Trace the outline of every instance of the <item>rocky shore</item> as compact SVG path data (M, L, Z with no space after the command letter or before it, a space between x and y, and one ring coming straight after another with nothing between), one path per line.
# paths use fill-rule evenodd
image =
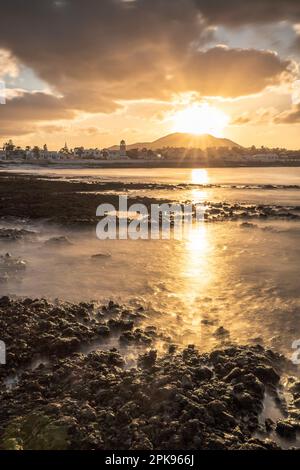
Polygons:
M159 334L154 327L142 328L139 322L148 315L143 308L131 308L113 303L103 306L91 304L51 303L44 299L28 299L18 300L2 297L0 301L0 330L7 347L7 364L0 367L1 380L0 403L0 448L7 449L272 449L279 448L276 437L288 440L290 448L296 444L297 434L300 429L300 382L293 378L293 366L282 356L260 346L232 346L201 355L193 345L181 350L167 340L165 350L158 352L156 346ZM267 395L271 397L283 416L275 421L262 413ZM288 379L290 394L289 404L280 392L283 378ZM128 364L126 353L130 347L135 355L134 363Z
M251 346L235 344L224 326L205 317L201 323L213 332L217 348L208 352L199 352L193 343L183 348L176 340L176 332L170 333L171 328L161 331L147 307L140 305L122 305L111 301L105 305L94 302L73 303L42 298L22 298L3 296L0 300L0 340L6 344L6 364L0 364L0 449L225 449L257 450L300 447L300 384L298 370L283 356L252 341ZM0 255L0 281L6 294L10 279L21 280L28 264L14 252L25 243L35 251L53 250L73 245L66 234L48 233L46 238L30 226L45 222L67 228L97 226L96 209L100 203L118 204L118 194L128 194L128 203L142 202L150 209L151 203L172 202L151 197L151 190L171 189L171 185L85 181L32 176L1 174L0 199L0 214L4 225L0 230L0 240L5 251ZM241 230L254 230L261 219L292 220L300 218L299 206L255 205L205 201L205 222L238 221ZM111 253L102 251L89 256L89 262L100 264L111 257ZM146 190L148 195L137 198L132 191ZM288 327L294 332L295 314ZM262 231L271 229L259 226Z
M99 220L96 216L96 210L99 204L109 203L118 209L119 203L119 194L128 195L128 206L137 203L144 203L150 215L151 204L160 203L173 203L171 199L159 199L154 196L157 190L172 190L189 189L192 185L171 185L148 183L101 182L92 180L68 179L30 175L21 175L1 174L0 197L0 213L2 218L15 217L36 220L42 220L68 227L88 227L95 226ZM251 204L203 201L205 208L204 218L206 222L227 221L244 221L260 219L300 220L300 206ZM192 187L202 189L216 187L216 185L196 185ZM300 189L294 186L282 186L281 189ZM263 185L265 190L274 189L273 185ZM234 185L235 190L245 189L245 185L240 187ZM133 191L141 191L140 197L135 196ZM148 190L148 196L142 195L144 190ZM190 203L183 199L182 203ZM149 196L153 190L153 197Z

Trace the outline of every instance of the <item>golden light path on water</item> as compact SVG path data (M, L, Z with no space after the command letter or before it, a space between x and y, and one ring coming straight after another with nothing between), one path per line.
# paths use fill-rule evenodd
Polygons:
M206 169L193 169L191 172L191 182L194 184L208 184L209 182L209 177L208 173Z
M184 243L185 255L181 269L181 275L184 281L183 288L180 295L187 306L188 317L184 320L194 329L196 326L199 335L200 331L202 318L198 303L199 293L203 294L210 283L212 275L210 262L209 261L211 248L208 230L206 225L202 222L198 222L196 225L192 226L186 236Z

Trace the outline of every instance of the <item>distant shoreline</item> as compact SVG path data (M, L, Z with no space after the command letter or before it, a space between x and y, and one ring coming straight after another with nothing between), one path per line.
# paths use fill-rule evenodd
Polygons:
M251 168L274 167L300 167L300 161L278 162L253 162L253 164L238 162L215 162L199 161L195 162L189 161L180 162L172 161L143 161L137 160L127 161L93 161L79 162L67 160L66 161L54 162L31 162L21 163L14 161L9 162L5 161L0 161L0 170L3 169L14 168L18 167L19 169L31 167L65 169L72 169L76 168L80 169L93 168L97 169L102 168L185 168Z

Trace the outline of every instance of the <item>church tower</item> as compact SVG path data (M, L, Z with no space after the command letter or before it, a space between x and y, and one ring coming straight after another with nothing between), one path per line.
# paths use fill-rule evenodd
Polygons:
M120 158L126 158L126 144L125 140L121 140L120 145Z

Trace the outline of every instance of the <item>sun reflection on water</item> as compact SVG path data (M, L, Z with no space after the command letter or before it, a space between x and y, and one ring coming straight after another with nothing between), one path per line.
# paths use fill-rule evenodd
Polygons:
M209 178L208 173L206 169L193 169L191 172L191 182L194 184L208 184L209 182Z
M206 190L198 189L192 189L190 192L190 198L192 202L196 204L201 203L207 200L208 198L208 193Z
M202 221L191 226L183 242L183 250L182 263L179 269L181 271L179 275L183 282L180 289L176 294L182 301L185 307L184 314L181 318L181 322L178 332L182 337L182 342L201 342L202 334L202 312L200 306L200 298L206 295L207 290L211 281L210 266L210 254L211 248L208 228Z
M182 276L187 280L186 290L185 294L193 298L197 297L199 294L203 294L203 288L208 284L210 277L210 244L207 227L202 221L192 226L186 236L184 244L185 254L182 267Z

